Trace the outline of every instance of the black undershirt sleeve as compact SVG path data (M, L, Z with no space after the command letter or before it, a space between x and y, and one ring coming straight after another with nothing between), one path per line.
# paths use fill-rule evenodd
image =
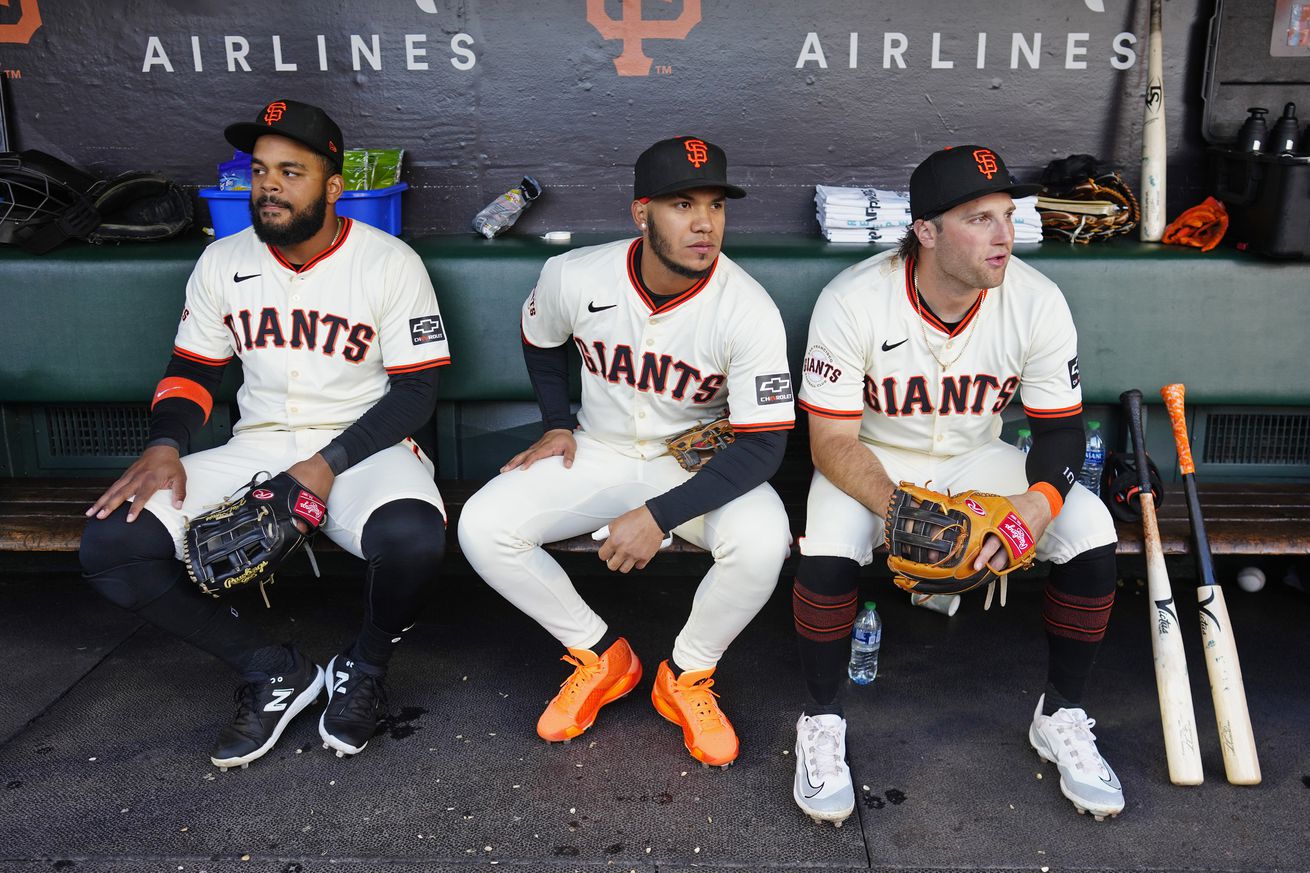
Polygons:
M522 345L524 359L538 404L542 415L544 431L559 429L574 430L578 424L570 409L568 367L568 343L552 348L540 348L524 340Z
M1026 473L1029 483L1045 482L1055 488L1063 499L1068 493L1081 470L1084 458L1085 445L1082 413L1059 418L1028 418L1033 444L1026 461Z
M381 450L400 442L420 429L431 417L435 409L439 367L431 367L417 372L391 375L388 380L388 391L383 397L320 452L335 476L347 469Z
M646 502L647 507L662 531L667 533L677 526L725 504L767 481L780 466L786 446L787 432L782 430L737 434L735 441L724 450L715 454L704 467L684 483Z
M165 398L153 404L150 412L148 436L146 446L167 445L177 449L182 455L187 452L191 439L207 419L206 411L194 401L186 398ZM165 370L164 378L180 378L192 381L212 397L220 385L226 364L209 365L190 360L173 353Z

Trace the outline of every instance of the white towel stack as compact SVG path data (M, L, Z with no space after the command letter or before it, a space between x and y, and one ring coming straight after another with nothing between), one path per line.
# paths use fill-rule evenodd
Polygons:
M823 234L830 242L877 243L898 243L911 223L908 193L869 187L846 187L817 185L815 197L818 221ZM1036 208L1036 196L1016 198L1013 218L1016 244L1040 243L1042 238L1041 218Z
M911 223L908 192L899 192L869 187L845 187L817 185L815 195L818 222L825 237L832 242L867 242L897 243Z

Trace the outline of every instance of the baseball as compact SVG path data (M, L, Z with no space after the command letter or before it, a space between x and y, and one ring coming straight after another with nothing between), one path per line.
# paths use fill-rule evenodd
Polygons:
M1244 591L1250 593L1258 592L1264 587L1266 580L1264 572L1259 567L1248 566L1240 570L1237 575L1237 582L1240 588Z

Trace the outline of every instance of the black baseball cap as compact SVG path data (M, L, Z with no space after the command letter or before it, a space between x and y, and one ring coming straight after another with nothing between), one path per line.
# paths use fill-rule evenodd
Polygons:
M638 158L634 168L634 199L646 199L697 188L715 187L723 189L728 198L741 198L746 196L746 191L727 182L727 158L723 149L698 137L680 136L658 142L646 149Z
M989 148L976 145L962 145L942 149L933 153L916 167L910 179L910 202L911 216L914 220L932 218L968 201L993 193L1006 192L1017 198L1038 193L1042 187L1038 184L1018 184L1010 174L999 154Z
M280 135L296 141L328 158L340 173L343 164L344 144L340 128L322 108L292 100L277 100L267 104L259 113L254 122L232 124L225 129L225 139L235 147L247 153L253 153L254 144L259 137L270 134Z

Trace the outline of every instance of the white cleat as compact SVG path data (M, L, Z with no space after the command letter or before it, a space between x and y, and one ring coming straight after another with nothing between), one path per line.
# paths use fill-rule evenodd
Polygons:
M1097 822L1117 815L1124 809L1124 797L1119 779L1097 749L1091 729L1096 723L1080 708L1062 708L1049 717L1042 714L1044 699L1043 694L1038 702L1029 734L1030 743L1041 759L1056 764L1059 770L1061 791L1074 805L1079 814L1090 814Z
M845 738L846 722L841 716L828 714L810 717L803 714L797 722L796 767L793 788L793 796L800 809L816 822L831 822L838 827L854 812L855 800L849 769L845 761Z

